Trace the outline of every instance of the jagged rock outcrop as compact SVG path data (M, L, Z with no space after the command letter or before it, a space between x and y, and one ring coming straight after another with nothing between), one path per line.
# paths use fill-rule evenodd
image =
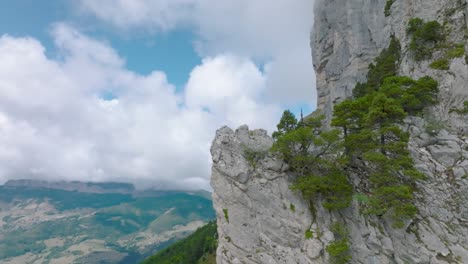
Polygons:
M287 172L287 165L267 152L273 142L264 130L249 131L244 125L235 131L225 127L218 130L211 149L213 157L212 181L214 206L217 213L219 240L217 263L332 263L325 248L335 238L330 229L331 223L338 221L345 223L349 231L351 263L379 264L388 263L468 263L468 116L452 110L462 108L463 102L468 100L468 68L466 56L452 59L448 70L436 70L429 67L431 60L416 62L408 48L410 41L406 32L407 23L411 18L418 17L427 21L436 19L447 28L447 41L454 43L464 43L467 51L468 5L466 0L396 0L390 10L390 16L384 17L385 0L359 0L337 1L317 0L315 12L316 21L312 40L314 65L317 73L318 107L330 118L333 104L349 97L356 82L365 80L368 67L381 50L387 47L392 33L400 40L402 47L402 58L398 74L419 78L428 74L439 82L439 104L429 109L423 117L410 117L405 120L405 127L411 134L409 148L416 167L427 176L426 180L418 182L415 202L419 214L402 228L394 228L388 219L362 215L359 201L353 201L350 207L340 212L330 212L321 207L319 200L314 205L317 214L311 215L308 202L302 199L301 195L289 189L294 177ZM306 230L311 230L313 235L307 239L305 235ZM433 52L436 59L439 55L437 50Z

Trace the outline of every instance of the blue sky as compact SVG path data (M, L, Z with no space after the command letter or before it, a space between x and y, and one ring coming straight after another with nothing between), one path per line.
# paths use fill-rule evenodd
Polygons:
M313 1L307 0L290 1L248 0L224 1L210 0L16 0L0 4L0 126L0 184L8 179L25 178L95 181L122 181L134 183L138 186L154 186L162 188L209 188L211 157L209 149L216 130L225 125L235 128L246 123L250 128L262 128L273 132L283 110L287 108L299 113L302 107L306 115L315 108L315 79L309 45L309 39L313 18Z
M55 48L50 33L50 27L53 23L65 21L79 26L84 29L86 33L99 39L105 39L126 61L128 69L143 74L147 74L154 70L160 70L165 72L169 80L181 89L187 80L191 70L202 61L200 57L193 49L194 34L188 29L179 29L159 34L146 34L142 32L133 35L127 32L120 32L107 26L90 16L75 10L77 4L70 0L50 0L46 1L26 0L15 0L3 5L0 9L0 33L16 36L31 36L40 40L47 50L48 56L53 56Z

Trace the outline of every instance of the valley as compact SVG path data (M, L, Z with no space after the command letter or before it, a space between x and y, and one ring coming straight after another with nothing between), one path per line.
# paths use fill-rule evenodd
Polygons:
M157 190L135 191L132 185L112 187L111 183L99 186L92 184L88 186L78 183L46 185L35 182L10 182L0 187L0 262L9 264L20 263L136 263L172 243L188 235L215 217L211 202L207 197L207 192L155 191ZM79 192L73 188L80 185Z

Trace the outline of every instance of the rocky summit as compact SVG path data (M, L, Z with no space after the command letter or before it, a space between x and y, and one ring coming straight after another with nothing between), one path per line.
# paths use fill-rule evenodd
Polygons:
M217 216L219 240L216 263L334 263L328 247L337 237L331 225L335 222L344 223L349 244L350 263L380 264L389 263L468 263L468 103L468 58L467 54L468 2L463 0L359 0L335 1L317 0L315 7L315 23L311 40L314 65L317 77L318 108L326 117L326 125L330 126L334 105L352 96L357 83L367 82L369 67L394 38L401 44L401 57L398 61L396 75L417 79L428 75L438 82L437 104L426 108L424 115L409 115L400 127L409 133L408 149L416 167L426 178L415 182L414 204L417 208L416 216L404 222L403 227L395 227L386 215L375 216L363 213L358 197L354 197L349 207L336 211L325 210L319 199L308 201L298 192L290 189L296 176L289 171L288 164L269 151L275 141L263 130L250 130L245 125L235 130L225 127L217 131L211 150L213 161L212 173L213 201ZM424 26L427 21L441 26L443 40L424 49L410 27L411 23ZM362 183L351 174L351 183L355 189ZM310 210L311 202L315 210Z

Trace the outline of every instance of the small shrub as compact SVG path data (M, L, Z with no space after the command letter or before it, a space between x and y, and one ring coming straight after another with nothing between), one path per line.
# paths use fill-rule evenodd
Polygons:
M329 244L326 248L326 250L331 257L332 263L339 264L343 264L347 263L351 261L352 257L349 253L349 241L347 237L348 232L345 226L339 223L336 223L331 226L331 230L334 234L335 240Z
M351 262L352 257L349 253L349 243L348 239L344 239L336 240L331 243L326 247L326 251L329 253L332 258L333 263L338 264L342 264L349 263L350 260Z
M412 35L410 44L409 49L413 53L415 60L420 61L432 57L432 48L446 37L444 37L443 27L436 21L430 21L425 23L422 19L418 18L414 18L409 21L407 29L407 33Z
M290 205L290 209L293 213L294 212L296 211L295 206L295 205L291 203Z
M445 127L445 125L442 121L436 120L430 120L426 123L425 128L425 132L431 136L437 136L441 130Z
M464 44L457 44L453 45L448 45L447 49L445 52L445 56L431 63L430 66L432 69L443 70L447 70L449 69L450 61L451 59L458 58L462 57L465 53L465 49Z
M448 70L449 68L449 60L445 58L444 58L437 60L433 62L430 64L430 68L438 70Z
M358 193L354 195L354 199L358 202L362 204L368 204L369 202L369 198L366 194L360 193Z
M229 220L228 209L223 209L224 216L226 221L229 223Z
M443 31L443 27L436 21L429 21L423 25L419 33L419 37L423 40L427 42L429 41L436 42L437 42L444 39Z
M385 16L387 17L391 15L391 8L395 0L387 0L384 12Z
M330 229L334 234L336 236L342 237L346 237L348 234L348 232L345 226L342 224L338 222L335 222L330 228Z
M308 239L312 239L313 237L313 232L310 230L306 230L305 233L305 238Z
M409 20L407 30L408 33L414 33L421 28L424 23L424 21L422 19L418 18L413 18Z

